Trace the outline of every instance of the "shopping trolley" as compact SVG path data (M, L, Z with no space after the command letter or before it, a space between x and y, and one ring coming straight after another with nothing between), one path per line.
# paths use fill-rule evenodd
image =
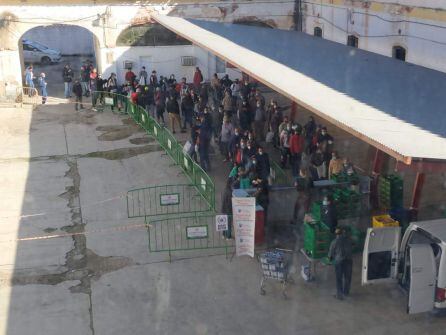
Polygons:
M284 249L275 249L264 252L259 255L259 260L261 264L262 272L262 278L260 284L260 295L266 295L265 286L265 282L269 279L279 281L282 285L282 294L285 299L287 298L286 291L287 283L292 283L293 281L289 275L289 271L291 264L293 251Z

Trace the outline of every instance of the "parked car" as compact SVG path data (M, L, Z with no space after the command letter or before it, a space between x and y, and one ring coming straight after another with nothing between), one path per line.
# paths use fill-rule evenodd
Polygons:
M22 39L23 47L24 63L36 63L47 64L56 63L61 60L61 52L58 50L52 49L38 42L24 39L23 41Z
M436 310L446 311L446 219L434 220L410 223L400 242L401 227L369 228L366 236L363 255L362 280L362 285L390 282L398 283L408 296L407 313L412 314Z

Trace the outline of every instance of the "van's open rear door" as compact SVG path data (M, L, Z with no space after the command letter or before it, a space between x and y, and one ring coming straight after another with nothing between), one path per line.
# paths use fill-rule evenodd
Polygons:
M435 261L432 247L428 244L414 244L409 245L410 269L410 285L407 312L411 314L426 312L432 310L434 305L435 294L437 273Z
M368 228L364 246L363 256L362 279L362 285L373 283L397 281L396 280L398 269L398 254L400 241L401 227L389 227L387 228Z

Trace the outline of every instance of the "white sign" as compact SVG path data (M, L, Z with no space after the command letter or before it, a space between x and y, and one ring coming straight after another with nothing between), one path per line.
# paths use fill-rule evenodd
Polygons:
M142 118L142 122L145 123L145 115L143 114L141 114Z
M201 176L201 187L205 192L206 188L206 182Z
M105 97L104 100L105 104L108 105L114 105L114 101L113 98L109 97Z
M186 227L186 235L187 239L200 239L207 238L208 236L208 227L206 226L188 226L190 227Z
M172 144L170 139L167 139L168 148L171 149L172 149Z
M185 156L184 159L184 165L187 170L189 167L188 160Z
M178 192L174 194L168 194L160 195L160 205L162 206L171 205L175 205L180 203L179 196Z
M157 133L157 128L155 125L153 128L155 136L159 135Z
M216 215L216 231L227 231L228 229L228 216L226 215Z
M235 232L236 246L236 255L241 256L246 255L254 257L255 221L256 209L256 201L254 197L246 197L240 198L232 197L233 215L233 223Z

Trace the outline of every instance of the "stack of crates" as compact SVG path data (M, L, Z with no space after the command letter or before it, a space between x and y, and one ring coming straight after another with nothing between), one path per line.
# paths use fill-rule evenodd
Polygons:
M360 196L358 192L348 189L339 188L334 190L333 195L333 199L336 207L337 219L343 219L357 216L360 210Z
M387 209L401 207L403 206L403 180L400 176L391 174L393 175L381 176L379 179L378 187L379 197L379 202L381 207Z
M318 221L311 222L304 222L304 250L311 258L318 259L322 258L327 256L332 236L328 227L324 224Z
M322 202L313 202L311 206L311 215L313 219L313 220L317 221L321 221L322 214L321 212L322 206Z

